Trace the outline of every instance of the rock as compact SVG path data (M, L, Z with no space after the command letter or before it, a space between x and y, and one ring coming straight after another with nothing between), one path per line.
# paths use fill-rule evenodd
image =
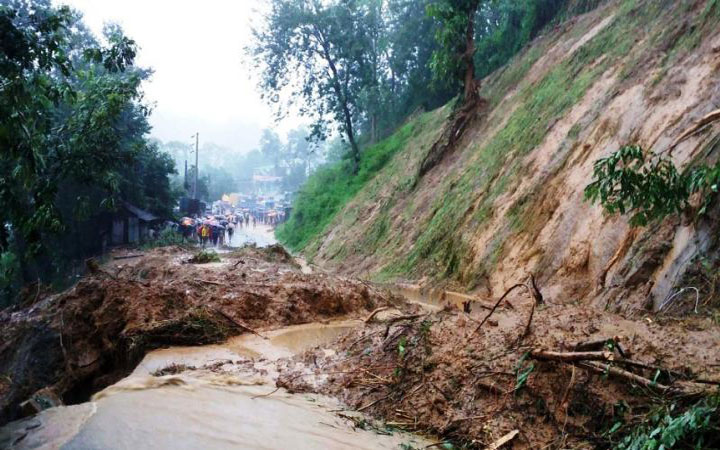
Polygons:
M48 388L44 388L34 393L28 400L27 400L20 404L20 409L23 417L31 416L47 409L63 405L62 401L57 394Z

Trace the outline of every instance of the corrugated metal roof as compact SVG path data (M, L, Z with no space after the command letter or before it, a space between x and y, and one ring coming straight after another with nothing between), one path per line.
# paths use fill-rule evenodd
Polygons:
M160 219L149 212L143 210L133 205L126 201L125 200L124 205L128 211L139 218L141 220L147 222L155 221Z

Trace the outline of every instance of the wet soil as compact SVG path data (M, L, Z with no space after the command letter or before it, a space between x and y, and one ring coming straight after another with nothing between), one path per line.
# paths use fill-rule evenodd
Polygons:
M319 274L302 273L298 264L279 245L263 249L252 246L221 254L221 263L188 264L193 252L178 247L153 250L138 258L113 259L101 266L93 265L94 274L82 279L72 289L57 295L40 295L27 304L0 312L0 424L32 412L47 403L50 407L59 399L67 405L86 401L92 394L114 383L131 372L149 350L168 346L213 344L258 328L277 327L342 318L360 317L377 307L394 301L392 295L361 282ZM23 411L20 404L45 387L32 408Z
M332 350L323 347L364 322L352 320L320 324L296 325L273 330L262 330L262 335L247 334L233 338L222 344L197 347L175 347L151 351L128 377L96 394L91 401L83 404L49 409L33 417L12 423L0 430L0 446L19 449L40 447L85 448L323 448L397 448L401 446L417 448L429 446L431 442L396 429L391 430L358 413L346 412L337 400L317 394L292 394L284 389L272 389L280 371L285 370L293 355L314 347L322 348L330 355Z
M309 351L295 359L302 369L281 373L277 385L301 392L317 392L340 398L350 408L361 410L405 430L436 435L447 441L473 448L484 448L515 429L520 431L508 448L611 448L615 443L608 430L617 423L625 424L614 432L619 435L636 425L648 411L670 400L683 404L716 391L720 380L719 327L706 318L658 321L656 317L628 320L620 316L574 305L544 305L535 310L528 335L523 338L532 302L517 295L510 298L515 309L499 308L476 333L476 328L489 311L477 303L469 315L452 305L408 320L375 322L353 331L337 341L333 356L320 351ZM627 358L671 370L672 374L652 369L630 368L630 372L678 389L662 393L608 373L596 373L577 363L536 360L531 355L532 350L574 351L576 344L615 338ZM698 384L687 380L699 378L714 384ZM308 367L313 374L314 382L308 383ZM621 358L614 349L612 358Z
M689 314L684 320L653 313L631 318L579 305L550 302L533 307L534 299L518 289L488 317L493 305L475 297L452 292L424 291L412 285L378 288L364 282L313 272L309 266L293 259L280 247L265 249L249 247L221 254L222 262L199 265L185 263L193 254L178 248L155 250L139 258L110 261L70 290L0 314L0 368L4 421L23 415L19 404L44 387L70 405L89 400L94 393L93 403L125 415L136 404L157 405L162 397L176 404L171 411L183 411L206 400L209 421L186 438L205 440L207 432L243 414L236 406L260 397L273 399L262 422L281 426L272 403L300 411L299 415L287 412L287 423L298 424L299 435L316 433L319 421L334 427L370 427L365 417L347 415L356 410L377 419L374 431L400 430L433 437L430 441L483 449L514 430L518 432L505 448L611 448L617 441L610 429L618 436L636 425L647 413L663 403L691 404L700 396L716 393L720 380L720 327L709 317ZM39 431L28 434L30 440L54 433L78 446L108 438L108 413L98 414L85 404L41 412ZM597 349L608 357L598 374L583 361L563 362L537 358L538 351L573 352L583 342L614 341ZM296 394L309 395L324 406L324 411L306 422ZM610 371L608 367L654 382L646 386ZM333 438L339 447L353 444L343 431ZM37 424L21 422L19 428L22 437ZM621 358L641 363L631 367L616 364ZM322 432L318 446L330 445ZM228 443L243 436L230 432ZM157 416L172 414L158 406ZM325 416L339 411L348 417ZM363 442L372 448L373 437Z

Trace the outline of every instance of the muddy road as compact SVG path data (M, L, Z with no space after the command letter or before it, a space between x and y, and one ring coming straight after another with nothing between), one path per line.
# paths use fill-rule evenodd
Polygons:
M0 441L13 448L31 448L41 445L68 448L265 448L336 448L393 449L401 446L424 447L433 442L398 430L388 431L365 416L345 409L338 401L330 397L316 394L295 394L274 387L280 370L287 369L287 362L280 362L313 347L332 354L326 346L351 329L362 325L363 321L341 321L328 324L305 324L269 331L260 336L248 334L233 338L222 344L197 347L173 347L150 352L128 377L94 395L90 402L47 410L34 417L13 423L0 432Z
M138 258L111 259L67 292L54 295L28 295L23 305L0 313L0 393L3 427L0 432L0 447L131 448L299 448L417 448L446 443L480 449L500 443L508 448L612 448L613 434L634 427L633 419L669 401L688 404L717 390L720 379L720 333L716 324L701 316L678 320L651 315L635 320L547 298L541 303L520 288L495 305L457 293L429 291L412 285L378 287L364 282L316 272L277 245L266 248L246 247L222 252L220 262L192 264L193 251L181 248L155 249Z

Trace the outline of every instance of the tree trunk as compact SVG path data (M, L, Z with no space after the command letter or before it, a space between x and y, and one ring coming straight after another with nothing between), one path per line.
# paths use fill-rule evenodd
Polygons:
M351 118L349 110L345 104L344 106L346 126L346 133L351 146L352 158L353 164L352 168L352 172L354 175L358 173L359 169L360 161L360 151L359 147L356 142L353 129L352 124Z
M347 96L341 85L339 74L334 61L324 41L321 41L323 48L323 53L329 68L332 74L332 84L337 96L342 109L345 132L351 147L353 165L352 168L352 173L356 175L359 169L360 155L360 151L356 141L354 131L350 109Z
M477 82L475 78L475 67L474 63L475 45L474 38L475 30L474 21L478 6L477 1L469 10L467 20L465 51L462 57L463 62L465 66L464 85L463 101L465 105L474 105L479 99Z

